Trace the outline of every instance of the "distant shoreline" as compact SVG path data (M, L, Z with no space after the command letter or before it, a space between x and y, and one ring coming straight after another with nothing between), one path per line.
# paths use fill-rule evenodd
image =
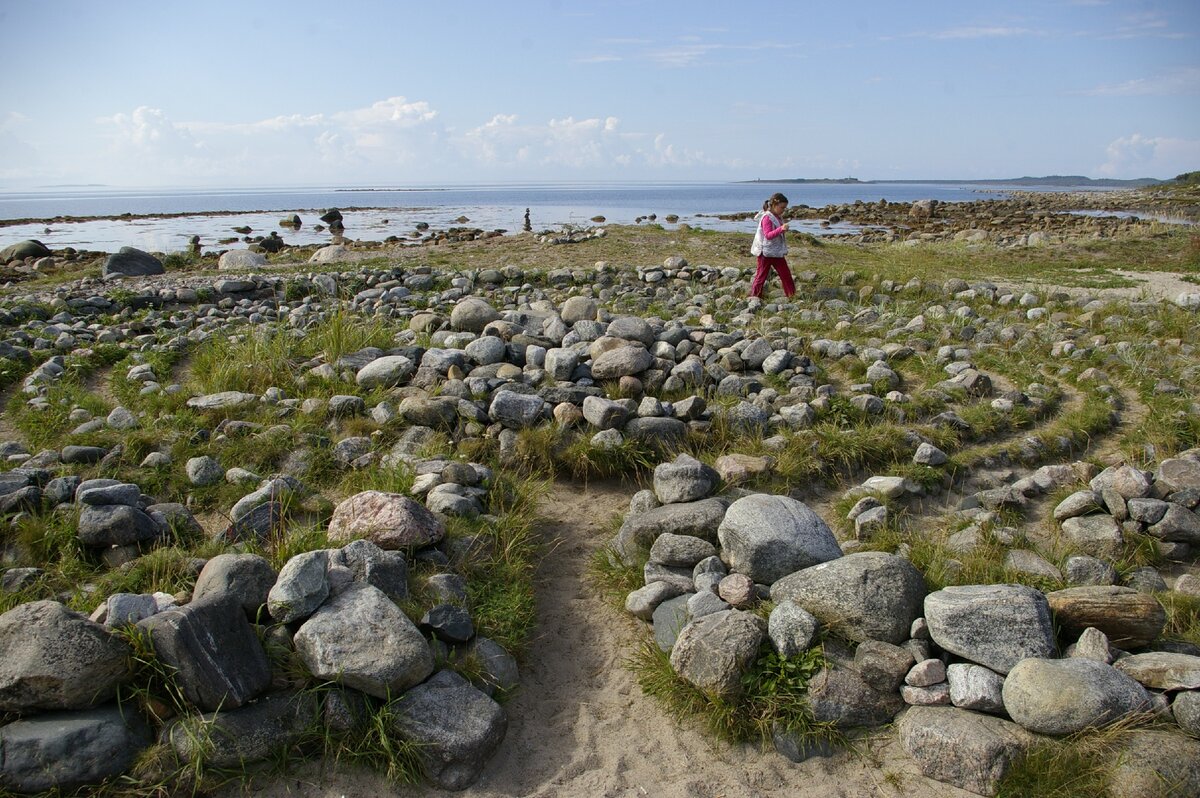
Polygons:
M910 185L915 184L948 185L1017 186L1037 186L1086 189L1093 188L1137 188L1167 184L1171 182L1152 178L1126 179L1095 179L1082 176L1047 176L998 179L950 180L939 179L863 180L854 177L838 178L784 178L735 181L744 184L834 184L857 185Z

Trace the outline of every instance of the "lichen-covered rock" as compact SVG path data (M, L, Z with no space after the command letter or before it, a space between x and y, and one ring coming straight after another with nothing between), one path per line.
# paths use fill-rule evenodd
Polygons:
M335 542L348 542L356 538L366 538L385 550L394 550L423 547L439 542L445 535L445 525L426 508L405 495L378 491L366 491L350 497L340 503L334 511L328 530L329 540Z
M1051 620L1050 609L1045 596L1039 591L1021 585L971 585L948 587L925 597L924 608L931 638L943 649L1002 674L1006 673L1021 660L1033 657L1053 657L1057 651Z
M925 776L985 796L996 795L1000 781L1037 738L1016 724L1003 719L949 707L913 707L906 712L897 725L900 742Z
M822 519L803 503L785 496L753 494L733 502L725 514L717 533L724 556L732 571L745 574L758 583L771 584L792 573L839 557L843 554L832 532Z
M670 659L672 667L681 678L700 690L718 695L731 696L739 694L742 689L742 677L753 662L765 633L763 621L752 613L735 610L728 610L707 615L685 626L675 642Z

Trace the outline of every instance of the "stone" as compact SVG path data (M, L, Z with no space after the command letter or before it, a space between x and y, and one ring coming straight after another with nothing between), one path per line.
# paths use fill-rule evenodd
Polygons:
M261 608L267 604L269 592L279 576L264 557L253 554L226 553L217 555L206 562L197 579L192 594L193 601L215 596L230 595L236 600L250 619L256 619Z
M1066 581L1070 584L1075 586L1096 585L1115 585L1120 576L1112 564L1091 556L1083 555L1073 555L1067 559L1064 569Z
M922 774L929 778L981 795L989 796L997 794L1000 782L1025 752L1033 745L1036 738L1016 724L1003 719L947 707L913 707L906 712L897 725L899 740L904 749L916 762Z
M150 744L152 737L150 728L141 720L138 712L114 705L89 710L68 712L59 711L18 719L0 728L0 788L21 793L37 793L62 790L67 791L122 774L132 766L139 753Z
M598 396L586 396L582 408L584 418L591 424L601 430L617 429L623 426L629 413L628 409L624 404Z
M902 647L881 641L869 640L860 644L855 650L853 666L870 686L882 692L895 692L909 673L915 663L912 653Z
M1013 549L1006 554L1003 566L1007 570L1028 576L1045 579L1054 582L1061 582L1062 574L1057 568L1037 553L1029 550L1019 549Z
M768 635L777 652L782 656L787 657L797 656L810 648L816 640L819 624L818 619L794 602L789 600L777 601L768 618Z
M619 531L614 545L617 552L626 563L632 563L639 549L649 549L658 536L665 533L693 536L716 543L718 529L726 513L728 505L723 499L711 498L700 501L660 506L626 518Z
M742 692L742 676L753 663L765 634L764 624L761 619L750 613L737 610L730 610L705 616L683 627L672 649L670 658L671 666L680 677L701 691L723 696L735 696Z
M182 761L212 768L237 768L281 754L296 742L312 727L318 716L318 703L314 693L281 692L267 695L255 703L236 709L183 717L168 726L163 735Z
M1108 664L1083 658L1058 659L1031 658L1023 660L1013 667L1006 677L1002 693L1005 709L1012 719L1026 729L1037 733L1061 736L1109 724L1133 713L1147 711L1150 707L1150 697L1146 690L1134 680Z
M1112 650L1107 637L1104 633L1094 627L1088 627L1081 634L1075 644L1069 647L1066 654L1071 657L1079 657L1091 659L1111 664L1113 657Z
M385 551L368 539L358 539L331 553L330 561L331 565L343 565L349 569L354 581L367 584L377 588L395 602L402 601L408 597L408 564L402 553L394 551Z
M521 429L534 426L542 419L546 405L545 401L536 395L519 394L508 390L499 390L493 397L488 410L489 416L495 421L510 429Z
M401 738L414 744L417 757L421 760L426 777L438 787L450 790L462 790L474 783L488 760L504 738L507 728L507 719L503 709L494 701L453 671L443 670L434 675L429 681L409 691L395 703L392 715L392 728Z
M915 686L904 684L900 689L900 693L904 702L911 706L949 706L951 702L949 687L945 681L927 686Z
M913 620L921 616L926 590L924 578L907 559L882 552L859 552L795 572L777 581L772 587L771 596L776 601L791 600L815 616L824 626L853 641L878 640L897 644L906 640Z
M754 494L737 500L729 507L718 529L718 538L730 570L743 573L758 583L771 584L792 573L841 556L841 550L832 532L822 519L804 504L788 497Z
M937 466L945 464L949 458L947 454L932 444L923 441L918 447L913 459L914 464L933 466Z
M714 467L721 480L727 485L737 485L769 472L773 465L772 459L768 457L759 457L743 454L734 453L720 456L714 463Z
M650 549L650 561L667 566L692 568L701 561L716 555L716 548L711 542L689 535L677 535L669 532L658 535Z
M943 649L1002 674L1007 674L1017 662L1032 657L1053 657L1057 652L1049 605L1045 596L1039 591L1021 585L969 585L944 588L925 597L924 612L932 640Z
M515 689L519 683L519 673L516 659L499 644L485 637L477 636L468 650L480 664L485 692L498 691L506 693Z
M1002 692L1004 677L985 667L969 663L955 663L947 666L946 673L950 691L951 704L964 709L1001 714L1004 710Z
M1049 593L1046 597L1058 623L1066 634L1077 636L1089 627L1095 627L1105 634L1112 644L1124 648L1138 648L1149 644L1159 637L1166 623L1166 612L1156 598L1125 587L1099 585L1075 587Z
M1200 656L1164 651L1156 651L1122 657L1113 663L1118 670L1134 679L1145 687L1160 691L1193 690L1200 690Z
M44 600L21 604L0 616L0 711L21 713L37 710L84 709L114 698L119 686L131 676L130 651L127 645L98 624L54 601Z
M874 688L858 671L848 668L833 669L824 667L809 683L809 702L815 721L832 723L840 729L883 726L891 722L904 705L900 695L893 691L881 691Z
M330 584L327 572L329 564L329 550L315 550L296 555L289 559L280 571L276 581L268 593L267 606L272 618L279 623L292 623L309 617L323 603L330 593Z
M1087 515L1102 510L1102 504L1100 498L1095 491L1087 490L1073 493L1059 503L1052 512L1054 518L1061 522L1067 519Z
M185 698L203 710L233 709L249 702L267 689L271 681L270 667L263 647L248 621L240 603L234 596L219 595L193 601L182 607L167 609L137 624L148 633L158 659L176 670L175 678Z
M405 382L416 372L416 366L410 358L400 355L392 355L377 358L371 361L358 370L355 376L355 381L357 385L365 390L393 387Z
M454 330L481 333L488 324L500 318L499 313L489 304L485 300L475 297L466 297L457 303L451 313L450 324Z
M1171 705L1172 714L1177 724L1185 731L1193 736L1200 736L1200 691L1190 690L1177 693Z
M377 491L366 491L345 499L335 509L328 528L328 537L331 542L345 542L363 536L385 550L416 549L442 541L446 532L444 523L423 506L404 495Z
M123 246L116 253L109 255L102 267L101 275L102 279L106 279L133 276L146 276L164 274L165 270L163 264L159 259L148 253L132 247Z
M671 463L661 463L655 467L653 477L654 493L661 505L696 501L710 496L716 489L720 482L720 477L714 469L687 454L680 454Z
M1085 554L1099 558L1112 559L1121 555L1124 543L1120 525L1112 516L1104 514L1066 518L1061 525L1064 536L1077 548Z
M1123 465L1106 468L1089 482L1089 487L1098 494L1107 489L1111 489L1126 499L1146 497L1150 495L1152 488L1151 480L1144 472L1131 466Z
M260 397L256 394L235 391L227 391L190 398L186 403L188 407L200 410L218 410L238 408L258 403Z
M254 271L267 265L267 259L263 254L240 249L223 252L218 260L218 269L222 271Z
M79 540L87 546L102 547L132 545L156 539L160 533L159 527L151 517L141 510L127 505L106 505L100 506L84 505L80 514L77 530Z
M223 483L225 475L225 470L218 461L209 456L192 457L186 462L185 470L189 481L193 486L204 487Z
M1169 494L1184 490L1200 490L1200 461L1184 458L1169 458L1161 461L1154 475L1155 486L1165 489Z
M1170 798L1200 795L1200 741L1161 729L1137 729L1129 732L1111 756L1116 764L1109 777L1109 794L1123 798Z
M1149 526L1146 530L1148 534L1161 540L1187 543L1195 545L1200 543L1200 514L1174 503L1168 503L1168 507L1159 521Z
M654 359L650 352L643 347L635 345L624 345L607 351L592 360L591 369L593 378L599 380L615 380L625 376L630 376L639 374L652 366Z
M733 573L722 578L718 585L717 592L720 598L735 608L743 610L751 608L757 601L754 583L744 574Z
M448 603L443 603L433 607L425 613L420 622L420 627L422 631L430 632L439 639L448 644L458 644L468 642L475 634L474 624L469 613L461 607Z
M346 686L383 699L395 696L421 682L433 672L434 662L428 645L415 624L381 591L367 584L355 583L330 599L302 624L294 639L296 651L312 674L319 679L339 681Z
M629 593L626 599L625 606L626 611L636 617L646 621L651 621L654 613L658 606L663 602L681 595L686 591L680 586L672 582L656 581L645 585Z
M945 664L940 659L932 658L916 663L906 675L904 680L907 685L915 687L929 687L945 681L947 676Z
M585 320L592 321L596 320L598 313L598 305L592 298L580 296L571 296L563 302L560 314L563 322L568 325L573 325L579 321Z
M689 594L685 593L661 602L654 610L652 614L652 623L655 640L661 651L670 652L675 644L682 630L689 622L688 610Z

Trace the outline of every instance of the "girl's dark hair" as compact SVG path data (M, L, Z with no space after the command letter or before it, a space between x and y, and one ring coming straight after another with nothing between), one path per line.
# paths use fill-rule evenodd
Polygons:
M763 211L769 211L770 205L776 203L788 204L788 200L786 196L781 193L777 192L767 200L763 202Z

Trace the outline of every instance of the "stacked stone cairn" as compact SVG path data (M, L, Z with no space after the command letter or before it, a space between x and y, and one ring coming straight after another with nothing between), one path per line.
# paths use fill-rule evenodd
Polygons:
M1189 646L1155 646L1167 619L1154 596L1112 585L1074 587L1047 594L1022 584L959 585L928 593L924 577L905 557L878 551L844 553L829 526L806 505L789 497L732 490L721 494L718 472L686 454L654 468L653 489L638 492L612 545L613 555L632 565L648 550L643 586L627 595L626 611L652 625L654 637L680 678L708 695L730 696L742 690L742 679L766 640L784 658L823 644L827 665L809 682L808 699L813 717L847 731L896 723L900 741L926 776L983 795L992 795L1012 763L1043 736L1060 737L1147 714L1176 723L1191 735L1200 734L1200 652ZM1166 479L1138 479L1129 468L1108 469L1093 480L1097 508L1118 505L1115 494L1102 501L1104 490L1133 491L1124 476L1148 496L1155 490L1194 520L1193 509L1171 501L1183 473L1192 474L1200 459L1190 466L1164 461ZM1200 742L1147 730L1159 742L1152 766L1182 784L1200 785ZM776 749L795 761L831 752L827 745L776 733ZM765 622L753 609L767 599L775 603Z

